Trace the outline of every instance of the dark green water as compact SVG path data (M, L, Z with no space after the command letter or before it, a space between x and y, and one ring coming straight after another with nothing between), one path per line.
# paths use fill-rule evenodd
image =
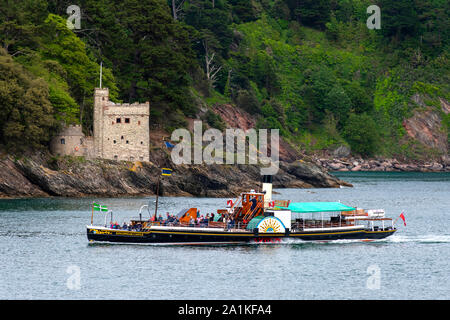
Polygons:
M450 173L343 173L338 176L354 184L354 188L328 189L279 189L273 198L297 201L337 201L365 208L384 208L388 216L396 218L403 210L406 216L407 228L398 222L399 230L393 237L371 243L348 241L317 243L294 241L275 244L204 246L129 245L119 244L88 244L85 233L85 226L90 223L90 205L93 199L36 199L0 200L0 299L450 299L450 293L450 218ZM226 199L160 197L160 212L176 212L185 207L198 207L204 214L226 205ZM136 217L140 206L153 198L128 198L124 199L95 199L114 210L114 219L120 223L131 217ZM103 223L104 215L96 215L95 222Z

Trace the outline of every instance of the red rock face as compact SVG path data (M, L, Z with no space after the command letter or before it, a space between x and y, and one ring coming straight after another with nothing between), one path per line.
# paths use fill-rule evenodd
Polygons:
M450 113L450 103L448 103L445 99L439 98L442 110L443 110L445 114L446 114Z
M229 104L219 105L218 104L213 107L214 112L220 115L227 125L228 127L233 128L239 128L245 130L247 130L255 127L257 121L251 115L244 111Z
M420 142L425 145L439 150L442 152L447 152L447 134L442 130L442 126L441 119L439 115L436 111L431 110L421 111L416 110L413 117L403 120L403 126L405 129L408 136Z
M232 106L228 104L220 105L218 104L213 107L213 111L221 117L227 125L228 128L238 128L243 130L247 130L256 127L256 120L253 116L246 112L241 109ZM291 162L299 159L303 156L291 146L280 136L279 147L279 160L284 161Z

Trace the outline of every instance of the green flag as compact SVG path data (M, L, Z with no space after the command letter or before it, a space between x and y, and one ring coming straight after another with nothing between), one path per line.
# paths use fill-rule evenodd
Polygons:
M105 206L100 205L96 203L93 204L94 211L101 211L105 212L108 211L108 208Z

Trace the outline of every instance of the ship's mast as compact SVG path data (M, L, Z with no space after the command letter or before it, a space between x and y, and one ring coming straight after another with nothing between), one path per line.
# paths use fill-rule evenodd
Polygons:
M159 193L159 189L160 179L161 175L158 176L158 177L156 193L156 202L155 206L154 221L157 221L157 215L158 203Z

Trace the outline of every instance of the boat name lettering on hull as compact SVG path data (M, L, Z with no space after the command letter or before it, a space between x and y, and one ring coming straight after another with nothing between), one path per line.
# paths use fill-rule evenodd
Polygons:
M97 234L112 234L112 232L105 230L90 229L90 232Z

